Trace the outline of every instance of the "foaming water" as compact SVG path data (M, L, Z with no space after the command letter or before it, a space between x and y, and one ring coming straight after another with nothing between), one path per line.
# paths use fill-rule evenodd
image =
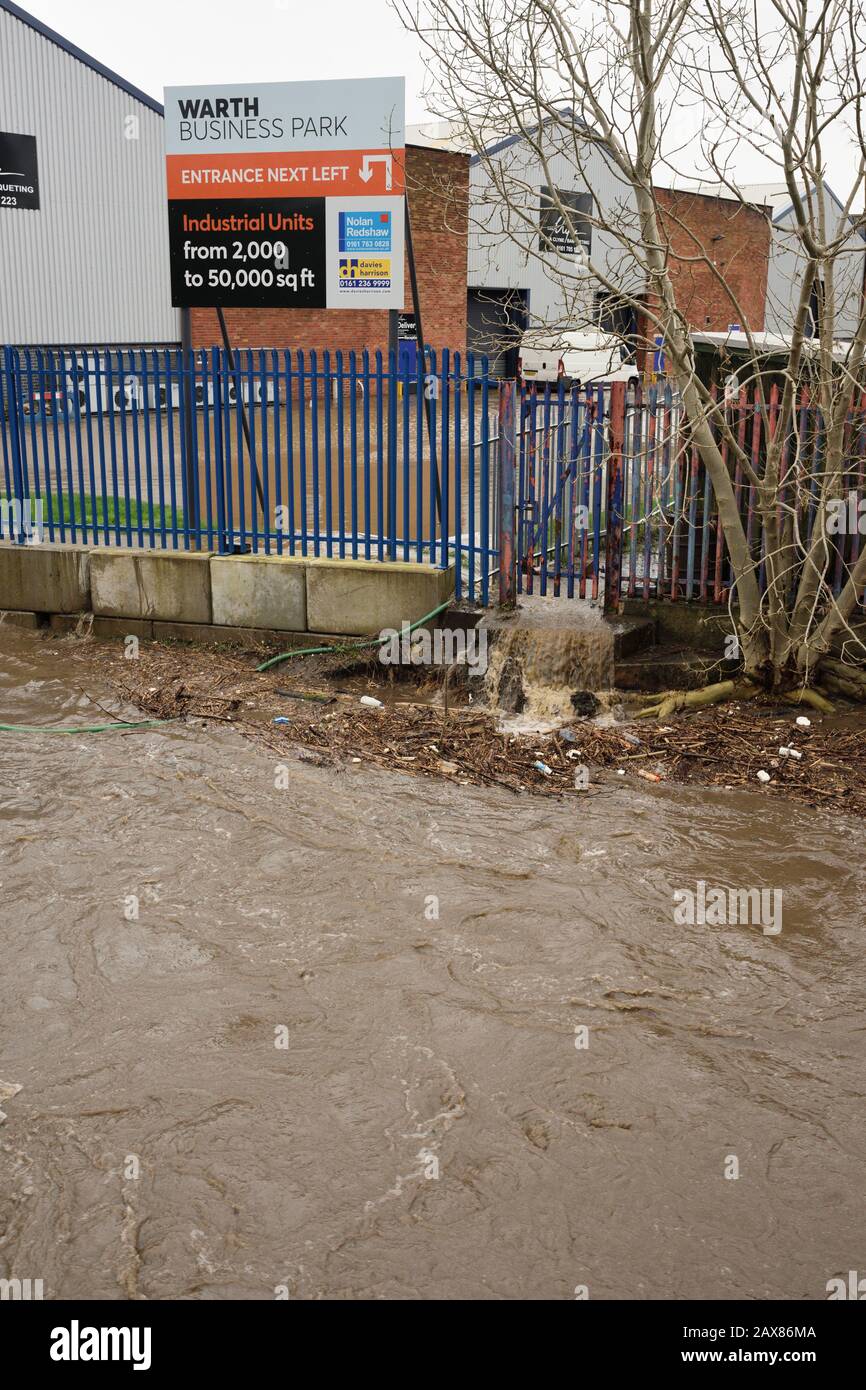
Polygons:
M744 793L639 787L563 804L350 766L336 771L289 761L289 789L275 786L275 756L228 731L182 724L132 735L0 737L3 963L0 979L0 1074L6 1087L0 1136L0 1276L44 1279L46 1297L270 1299L281 1285L295 1298L571 1298L579 1283L595 1298L823 1298L831 1276L863 1265L863 907L866 857L861 827ZM0 698L3 722L92 723L90 696L115 707L67 658L69 646L4 629L0 637ZM699 881L782 888L785 926L777 937L750 926L676 925L672 894ZM740 1179L724 1179L729 1154L739 1157ZM576 1029L587 1027L589 1047L578 1051Z
M516 614L504 623L496 622L485 683L488 703L503 712L502 726L512 732L551 729L574 717L573 692L609 692L614 680L614 638L600 610L585 603L558 604L523 598Z

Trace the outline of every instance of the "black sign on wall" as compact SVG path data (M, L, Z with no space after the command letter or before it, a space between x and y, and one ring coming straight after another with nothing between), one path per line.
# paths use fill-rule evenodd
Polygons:
M540 230L540 251L565 256L574 256L581 245L588 256L591 249L591 225L589 220L592 210L592 194L559 189L554 194L548 186L542 186L541 191ZM563 209L567 211L569 217L564 216Z
M38 210L40 206L39 195L36 137L29 135L0 132L0 209L11 208L30 210Z

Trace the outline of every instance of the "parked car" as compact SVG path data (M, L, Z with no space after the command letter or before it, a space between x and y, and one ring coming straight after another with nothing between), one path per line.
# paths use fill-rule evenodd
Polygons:
M539 382L565 386L637 381L639 376L636 366L627 360L628 350L619 337L588 329L558 331L531 329L524 333L518 365L518 374L526 383Z

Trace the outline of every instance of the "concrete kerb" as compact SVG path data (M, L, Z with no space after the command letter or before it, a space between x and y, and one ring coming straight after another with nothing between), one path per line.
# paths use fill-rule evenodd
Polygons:
M415 621L451 598L455 588L455 573L453 565L444 570L431 565L396 562L308 559L306 573L308 627L318 632L359 636L377 633L386 628L399 629L402 623Z
M10 542L0 542L0 609L39 612L75 613L89 608L90 580L90 547L58 543L42 543L31 545L20 545Z
M623 606L623 614L634 617L649 617L656 623L657 642L664 644L679 642L698 650L719 653L723 650L725 637L734 631L735 609L733 622L725 606L702 604L692 601L675 602L651 600L647 603L637 599L627 599Z
M160 552L136 550L105 551L91 552L91 601L94 614L99 617L122 617L208 624L212 623L212 603L210 573L210 552Z
M250 555L246 556L213 556L210 561L210 573L213 619L214 624L240 628L264 628L288 631L305 631L307 626L306 560L294 557Z
M455 569L402 562L268 556L219 556L210 552L158 551L51 544L32 546L0 545L0 610L61 615L93 612L95 634L116 632L118 622L141 636L173 624L191 638L196 629L251 633L310 633L333 637L365 637L418 619L454 597Z

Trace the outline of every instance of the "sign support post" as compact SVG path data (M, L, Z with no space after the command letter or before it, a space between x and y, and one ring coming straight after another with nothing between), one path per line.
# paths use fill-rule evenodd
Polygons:
M425 361L425 349L417 275L413 244L408 195L405 200L405 211L404 215L406 248L409 266L414 318L416 327L416 338L418 359L422 366L423 372ZM428 432L430 427L430 419L429 402L427 402L427 408Z
M418 356L426 386L426 367L425 348L417 274L412 235L408 195L404 201L405 242L408 260L416 331L416 339ZM425 412L428 436L428 442L432 458L434 444L430 400L425 388ZM438 462L434 479L436 499L437 517L442 518L442 503Z
M190 529L200 541L198 521L199 515L198 480L194 459L195 427L195 406L192 377L193 373L193 357L191 319L191 309L181 308L181 345L182 399L184 423L185 477Z
M267 527L267 519L264 513L264 499L260 480L252 450L251 437L246 409L241 390L238 394L238 404L241 414L241 421L254 481L256 494L262 510L262 515ZM222 307L216 305L216 311L230 371L234 374L235 368L235 362L227 325ZM289 384L286 389L291 389Z

